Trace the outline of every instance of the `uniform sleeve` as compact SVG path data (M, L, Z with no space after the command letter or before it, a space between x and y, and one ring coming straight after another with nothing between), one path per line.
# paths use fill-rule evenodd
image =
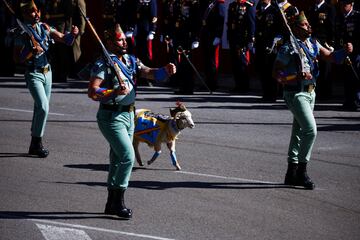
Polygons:
M91 77L97 77L95 78L105 79L106 69L107 71L106 65L103 61L99 60L94 64L94 65L91 70Z

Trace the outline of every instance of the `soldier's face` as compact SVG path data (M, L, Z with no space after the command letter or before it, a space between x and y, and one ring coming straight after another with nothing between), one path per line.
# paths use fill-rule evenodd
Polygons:
M342 14L346 14L350 12L353 8L353 3L345 3L341 2L340 7L341 5L341 11L344 13Z
M297 37L301 39L305 39L311 36L312 30L310 25L308 21L306 20L304 20L302 21L296 25L295 32L294 32L297 36Z
M41 15L40 10L39 10L35 7L33 7L33 8L25 10L23 16L24 16L24 20L32 23L36 23L40 21L40 17Z
M117 54L118 54L122 55L127 53L127 49L128 47L126 39L124 34L123 34L119 37L117 37L111 41L113 47L113 51Z

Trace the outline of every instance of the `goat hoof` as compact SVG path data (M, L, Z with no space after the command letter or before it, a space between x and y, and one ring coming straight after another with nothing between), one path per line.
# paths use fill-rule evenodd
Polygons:
M181 169L180 165L176 164L176 166L175 166L177 171L180 171Z
M150 165L154 162L150 160L146 163L149 165Z
M138 162L139 166L144 166L143 162Z

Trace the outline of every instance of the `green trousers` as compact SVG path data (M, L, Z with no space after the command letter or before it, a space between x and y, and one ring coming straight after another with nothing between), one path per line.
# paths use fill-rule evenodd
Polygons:
M313 113L315 102L315 90L310 93L306 92L298 92L284 91L284 99L286 104L293 115L294 116L293 121L291 137L288 152L288 162L291 163L299 163L297 162L307 163L310 159L313 146L314 145L317 132L316 122Z
M34 106L32 123L31 128L31 136L36 137L42 137L44 134L46 123L48 117L49 109L49 104L51 92L52 82L52 73L50 69L46 74L41 73L37 72L33 72L27 71L25 74L25 78L27 86L29 90L34 101Z
M135 156L133 146L132 144L134 131L134 112L115 112L103 109L99 109L97 116L97 120L99 128L103 135L110 145L110 161L109 172L107 181L108 189L127 189L134 162Z

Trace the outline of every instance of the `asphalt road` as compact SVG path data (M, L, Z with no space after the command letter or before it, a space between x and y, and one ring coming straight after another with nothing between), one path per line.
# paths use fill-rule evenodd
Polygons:
M86 97L86 83L73 81L67 84L54 84L49 117L44 140L51 153L47 159L33 158L26 156L29 144L33 101L21 78L2 79L0 86L0 239L48 240L145 239L248 239L252 240L275 239L354 240L360 237L360 112L341 112L339 103L317 103L315 111L318 127L318 135L309 167L309 173L316 185L316 189L312 191L289 187L282 184L287 165L286 154L291 128L292 117L282 101L275 103L261 103L258 96L247 95L235 96L219 92L212 95L202 92L189 96L175 96L169 88L139 87L137 98L137 108L147 108L167 115L177 100L184 102L193 115L196 127L182 131L177 143L177 155L183 171L175 171L170 162L168 151L164 148L161 156L153 165L142 167L135 166L126 196L126 203L134 212L133 219L126 221L102 215L107 195L106 184L108 161L108 146L97 127L96 118L97 104ZM140 148L144 161L152 156L152 150L142 144Z

